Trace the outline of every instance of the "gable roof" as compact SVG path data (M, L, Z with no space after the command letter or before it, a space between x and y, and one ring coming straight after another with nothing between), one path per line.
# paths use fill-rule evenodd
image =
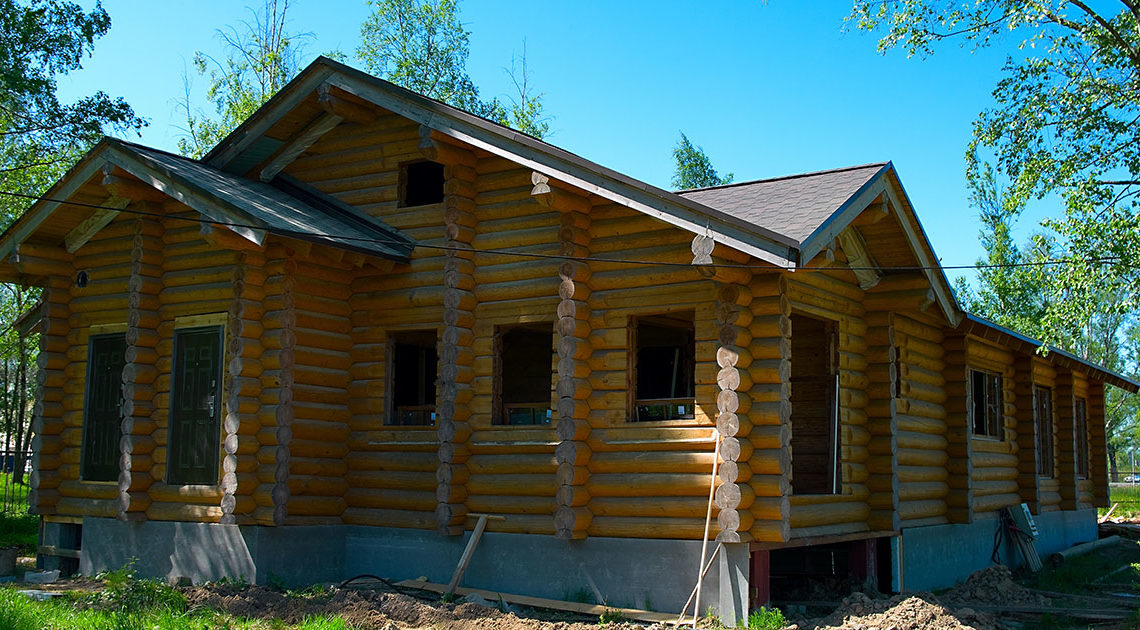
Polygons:
M399 261L407 261L416 241L380 221L360 215L333 198L282 176L268 184L232 175L189 158L112 138L105 138L82 158L58 183L0 236L0 258L8 254L105 165L117 166L156 189L196 210L204 216L259 244L264 240L265 233L272 233Z
M796 242L800 248L825 222L857 197L858 193L889 167L889 163L877 163L858 166L703 188L678 191L679 195L779 233Z

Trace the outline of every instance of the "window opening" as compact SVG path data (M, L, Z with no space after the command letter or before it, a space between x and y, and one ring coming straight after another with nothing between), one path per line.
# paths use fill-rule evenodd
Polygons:
M971 409L973 432L975 436L1002 438L1002 421L1004 413L1002 397L1001 375L993 373L970 369L970 381Z
M1089 475L1089 464L1090 460L1087 419L1087 404L1085 399L1079 398L1075 400L1074 411L1076 442L1077 473L1080 478L1087 479Z
M538 324L501 329L496 336L496 416L493 423L504 425L540 425L549 424L551 420L553 334L551 324Z
M219 325L176 330L174 337L174 368L171 399L168 482L184 484L216 484L220 439L222 342L223 330Z
M794 494L831 494L839 492L839 420L838 397L839 378L838 361L838 335L836 323L794 313L791 318L791 362L792 486Z
M443 201L444 191L444 165L429 160L404 164L401 173L402 187L401 206L407 207L439 203Z
M634 372L634 421L657 421L695 418L694 376L695 370L695 344L694 311L673 314L638 318L635 331L636 362Z
M1035 413L1034 417L1037 436L1036 444L1037 448L1037 474L1042 477L1053 478L1054 472L1053 417L1052 412L1052 390L1046 387L1035 385L1033 389L1033 396Z
M435 422L436 382L438 360L436 346L436 333L432 331L394 334L391 358L391 407L387 424L401 426L433 426Z
M120 406L122 398L122 374L125 363L126 339L123 333L90 336L87 379L82 458L82 479L89 481L114 481L118 479L119 468L121 428Z

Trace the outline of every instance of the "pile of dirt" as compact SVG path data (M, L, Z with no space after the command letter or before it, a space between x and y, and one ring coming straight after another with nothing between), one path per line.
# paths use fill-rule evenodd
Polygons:
M451 630L599 630L597 620L587 623L532 619L474 603L453 603L426 602L404 594L369 590L341 589L314 595L283 594L260 586L240 588L224 585L208 585L181 589L192 609L211 608L235 616L267 620L277 618L288 624L296 624L314 615L339 615L352 627L371 630L403 630L407 628L447 628ZM628 623L612 623L605 626L608 630L644 630L644 626Z
M863 593L857 592L844 599L837 610L825 618L799 624L799 628L814 628L818 630L867 630L871 628L889 630L995 630L1003 628L993 616L964 607L953 611L943 606L930 593L920 593L899 595L886 599L872 599Z
M1047 598L1015 582L1008 567L1001 565L995 565L974 573L963 583L940 595L939 600L951 606L964 606L981 604L998 606L1005 605L1043 606L1050 605Z

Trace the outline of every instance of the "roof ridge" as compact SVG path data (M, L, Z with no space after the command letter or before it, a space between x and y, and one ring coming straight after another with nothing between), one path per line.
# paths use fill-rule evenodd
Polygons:
M749 185L802 178L873 168L881 168L889 164L889 161L885 161L851 166L772 177L712 186L672 191L676 194L683 195L694 192L698 192L745 186Z

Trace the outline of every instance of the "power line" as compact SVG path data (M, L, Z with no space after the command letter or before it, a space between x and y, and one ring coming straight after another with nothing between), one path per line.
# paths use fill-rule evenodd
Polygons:
M846 266L842 268L853 271L908 271L990 269L1055 266L1074 264L1108 264L1121 263L1133 268L1120 256L1104 256L1087 259L1050 259L1012 263L978 263L966 265L854 266ZM695 267L692 263L565 255L453 246L416 243L414 247L435 250L511 256L535 259L554 259L578 262L591 262L628 265L670 267ZM37 201L43 201L66 205L111 211L163 219L172 219L202 224L219 225L231 228L265 230L267 226L191 217L126 208L121 208L0 190L0 195ZM306 238L317 236L329 239L386 245L408 245L403 240L361 237L308 232L297 230L271 229L275 233ZM788 267L774 264L758 265L714 263L709 265L698 265L704 268L742 269L769 272L782 271L835 271L836 267L825 266L807 267Z

